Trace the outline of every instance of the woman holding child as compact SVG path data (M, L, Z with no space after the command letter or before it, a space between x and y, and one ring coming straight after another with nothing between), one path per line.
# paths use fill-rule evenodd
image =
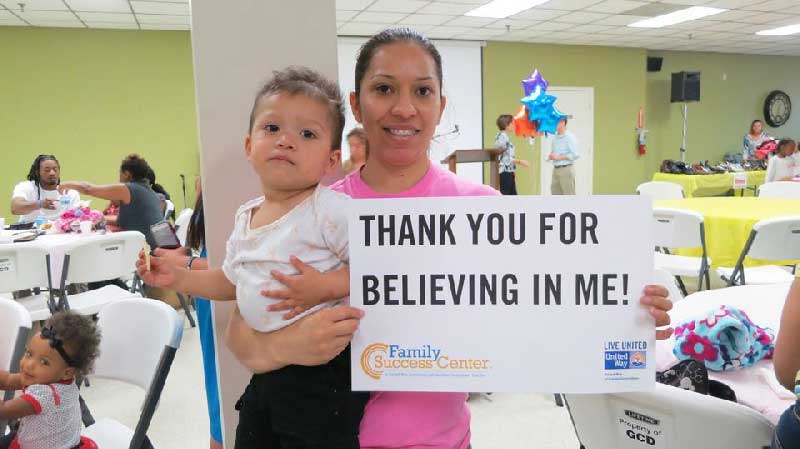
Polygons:
M256 327L250 310L240 308L233 313L228 329L228 346L241 362L253 372L271 375L279 384L256 384L257 373L242 398L236 447L302 447L292 434L298 430L313 447L354 448L464 449L470 446L470 414L464 393L375 392L365 407L360 393L339 394L340 387L349 390L349 344L364 312L345 305L322 308L307 316L307 308L348 295L347 242L330 236L326 229L324 245L332 260L325 267L296 253L282 264L289 268L268 270L270 286L263 294L272 313L290 309L289 316L299 319L292 324L266 331ZM355 88L349 99L355 117L364 127L371 153L364 166L330 187L339 194L319 189L313 182L336 165L316 149L314 176L303 178L308 185L302 200L287 202L268 216L271 187L263 182L266 199L251 201L240 210L226 256L227 271L248 264L235 245L242 244L233 236L257 232L291 217L301 205L311 203L329 228L345 225L341 192L353 198L386 198L499 195L494 189L464 181L430 161L427 152L447 101L442 95L442 71L440 54L429 40L409 29L392 29L372 37L361 49L356 65ZM267 112L279 115L282 108L292 118L326 103L321 97L281 89L258 96L254 109L255 121L246 142L248 158L258 173L257 164L270 164L270 157L253 161L251 147L263 132L275 134L274 154L279 154L288 147L314 149L318 145L305 139L335 142L330 154L337 152L335 134L341 135L341 125L322 114L306 126L279 118L262 121L260 117ZM271 388L286 399L290 396L275 388L289 386L297 397L316 393L337 428L327 428L300 403L296 411L261 394ZM640 302L649 309L659 327L669 324L667 292L664 287L648 286ZM161 264L154 258L151 273L144 272L144 261L139 261L139 272L148 284L160 283L190 289L200 284L187 282L185 274L161 269ZM208 286L227 284L218 296L204 292L207 297L225 299L243 295L251 298L254 292L231 288L233 275ZM297 160L274 161L273 168L283 163L281 178L289 180L288 174L304 172ZM296 184L286 183L281 198L296 190ZM657 331L658 338L667 338L671 329ZM253 429L253 418L261 419L261 429ZM328 95L328 106L336 103L335 95ZM315 375L321 365L328 377ZM295 379L286 379L286 369L295 374ZM334 129L332 139L325 125ZM331 438L317 439L331 431ZM328 203L316 201L323 196Z

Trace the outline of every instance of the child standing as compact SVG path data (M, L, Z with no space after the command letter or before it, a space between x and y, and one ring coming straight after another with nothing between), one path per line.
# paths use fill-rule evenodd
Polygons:
M79 401L79 391L75 381L76 376L84 376L91 372L94 361L99 354L100 334L91 318L68 312L60 312L50 318L40 332L30 340L20 364L20 373L15 375L0 370L0 390L22 390L23 395L7 402L0 402L0 419L20 419L21 423L18 432L0 438L0 449L55 449L96 448L91 440L81 437L81 413Z
M194 295L217 300L237 300L238 308L249 326L256 331L271 332L323 307L333 306L348 296L349 290L347 217L346 213L347 197L320 185L320 180L338 166L344 117L342 99L337 85L308 68L289 68L276 73L257 95L251 114L249 132L245 139L246 156L260 180L264 196L247 202L237 211L233 230L227 243L225 260L222 269L195 271L179 269L157 258L152 259L150 272L142 260L137 263L139 274L148 285L171 288ZM313 366L290 365L282 369L254 376L237 405L240 415L236 436L236 448L305 448L358 449L358 428L369 393L352 393L350 383L350 357L348 349L325 365ZM313 268L318 278L309 283L302 298L287 296L280 282L287 283L285 272L304 273ZM292 310L286 314L278 310L288 304Z
M529 167L528 161L517 159L515 157L515 148L507 133L513 130L513 117L507 114L503 114L498 117L496 122L499 132L495 139L494 146L505 151L500 155L499 166L499 182L500 192L504 195L517 195L515 180L516 163L524 167Z

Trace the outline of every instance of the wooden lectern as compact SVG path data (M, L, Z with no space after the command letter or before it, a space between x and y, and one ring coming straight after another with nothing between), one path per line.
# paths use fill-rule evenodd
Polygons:
M503 153L504 149L494 148L484 148L486 149L463 150L457 150L450 154L442 163L448 163L451 172L456 173L456 164L461 163L490 161L490 181L489 185L498 190L499 190L499 155Z

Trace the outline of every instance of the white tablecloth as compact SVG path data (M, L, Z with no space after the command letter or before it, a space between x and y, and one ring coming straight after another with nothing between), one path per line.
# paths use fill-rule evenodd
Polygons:
M779 328L781 312L791 283L784 284L741 286L699 292L688 296L683 300L675 304L670 314L674 326L686 321L703 317L706 313L717 308L721 305L729 305L743 310L757 325L773 329L777 335ZM772 360L762 360L754 366L733 372L717 372L709 371L709 377L724 383L735 391L738 402L756 410L776 424L782 412L795 401L795 396L780 385L775 377ZM674 364L679 360L671 353L676 340L672 337L667 340L658 342L656 346L656 356L657 370L661 371Z

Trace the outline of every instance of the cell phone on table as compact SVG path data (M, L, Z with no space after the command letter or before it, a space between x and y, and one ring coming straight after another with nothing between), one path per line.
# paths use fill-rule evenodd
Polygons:
M174 229L170 223L166 221L162 221L151 226L151 231L156 247L168 249L176 249L182 246L176 234Z

